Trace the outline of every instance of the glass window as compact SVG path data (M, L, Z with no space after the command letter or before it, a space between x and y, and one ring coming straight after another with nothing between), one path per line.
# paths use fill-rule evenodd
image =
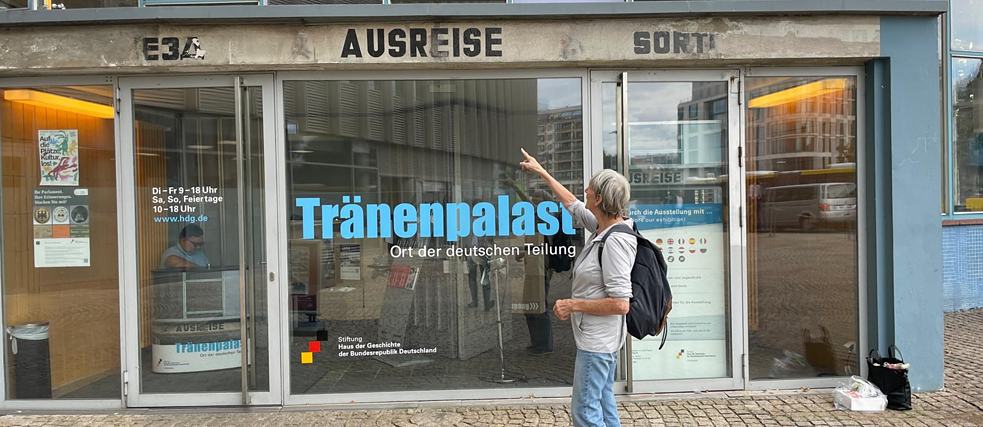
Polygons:
M258 5L260 0L236 0L234 1L220 0L143 0L143 6L161 6L184 5L193 4L197 6L225 6L230 4L247 5Z
M951 0L950 5L951 13L949 14L951 21L951 49L957 51L983 51L983 0Z
M0 89L0 138L2 142L3 295L7 353L5 372L8 399L51 399L120 398L120 336L114 111L112 86L65 86Z
M267 0L267 5L304 5L327 4L383 4L383 0Z
M15 9L26 8L29 6L27 0L0 0L0 10L9 9Z
M617 107L617 103L620 98L618 92L620 89L616 83L610 82L602 83L601 93L602 105L601 109L602 121L602 126L603 168L619 170L621 159L618 154L618 135L619 129Z
M852 77L804 77L800 78L759 77L747 79L748 139L747 167L748 323L750 378L756 380L859 374L859 283L857 233L856 117L854 105L857 101L856 82ZM808 148L793 145L779 151L760 143L780 138L813 137L837 141ZM803 119L837 122L835 126L795 126L776 133L771 123ZM831 109L802 108L817 102Z
M590 3L613 2L624 2L627 0L512 0L512 3Z
M135 7L139 6L139 0L50 0L49 8L58 9L62 8L67 9L97 8L120 7ZM46 8L45 4L43 0L38 1L40 8Z
M952 62L952 124L954 167L953 179L954 195L954 212L983 212L983 76L980 59L954 58Z
M506 3L506 0L390 0L390 4L403 4L426 3Z
M575 352L570 323L557 321L550 313L553 300L570 295L572 255L582 247L583 235L557 229L515 233L510 222L471 220L525 202L556 207L543 182L519 171L520 147L537 156L546 168L575 194L583 194L584 171L570 161L583 159L584 142L582 138L583 116L580 78L560 79L450 80L399 81L376 85L377 90L355 81L288 81L284 83L288 182L290 289L290 356L291 394L310 394L513 387L570 386ZM557 210L542 212L547 217L563 219Z

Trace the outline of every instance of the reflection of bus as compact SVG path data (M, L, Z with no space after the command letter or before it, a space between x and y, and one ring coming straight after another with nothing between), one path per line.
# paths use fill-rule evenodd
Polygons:
M765 189L761 206L768 225L775 228L786 227L798 227L803 230L810 230L818 224L829 225L855 222L857 209L856 185L852 183L820 183L778 186Z
M855 162L844 163L830 164L827 168L821 169L785 171L770 171L766 170L750 171L746 172L748 203L749 207L748 218L751 223L763 228L770 228L766 197L770 189L782 187L811 184L850 184L854 186L854 193L857 178ZM801 225L797 216L794 224L787 223L791 226L799 227L804 226L808 227L815 226L819 219L818 215L804 216ZM848 218L835 220L832 225L838 222L850 224L855 223L855 219ZM856 218L856 202L853 209L852 218ZM856 199L855 195L851 198Z

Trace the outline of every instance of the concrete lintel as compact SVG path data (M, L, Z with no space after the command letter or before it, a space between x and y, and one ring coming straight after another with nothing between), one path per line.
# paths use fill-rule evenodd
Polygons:
M463 4L341 5L230 6L182 6L79 9L45 11L11 10L0 12L0 27L77 24L136 23L142 22L196 24L207 22L237 22L264 23L280 21L295 21L313 24L343 23L393 20L404 21L441 21L475 19L537 19L675 17L718 15L722 16L751 15L759 16L829 14L896 15L938 15L947 11L947 2L943 0L850 0L754 0L750 1L662 1L619 3L523 4Z

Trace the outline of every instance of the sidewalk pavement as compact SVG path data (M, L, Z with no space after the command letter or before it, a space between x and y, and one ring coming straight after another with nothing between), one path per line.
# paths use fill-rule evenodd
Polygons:
M919 426L983 426L983 389L979 384L983 377L983 364L978 362L983 350L983 309L949 314L945 316L945 387L943 391L913 395L913 411L866 414L835 410L829 390L789 392L743 392L680 396L650 396L648 401L634 399L620 403L620 412L623 426L845 426L890 425ZM359 427L382 426L570 426L569 405L564 405L562 399L542 399L534 404L517 404L505 406L449 406L475 403L471 402L446 402L430 407L422 405L412 409L365 409L302 410L295 408L243 410L132 410L84 415L10 413L0 416L2 426L232 426L350 426Z

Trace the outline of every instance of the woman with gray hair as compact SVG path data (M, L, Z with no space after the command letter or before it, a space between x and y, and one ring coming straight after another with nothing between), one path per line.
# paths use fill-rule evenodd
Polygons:
M602 170L591 177L585 192L585 201L579 200L543 168L537 160L522 150L525 160L519 163L523 170L540 176L573 217L575 224L593 233L575 262L573 268L572 298L556 300L553 312L559 320L571 320L577 351L573 381L572 416L574 426L621 426L613 391L617 353L627 338L627 329L624 315L628 313L631 294L631 272L637 249L637 241L634 236L624 233L616 233L607 238L599 260L598 247L601 239L611 231L612 226L624 222L629 226L633 225L632 220L626 217L630 195L630 186L624 176L610 169Z

